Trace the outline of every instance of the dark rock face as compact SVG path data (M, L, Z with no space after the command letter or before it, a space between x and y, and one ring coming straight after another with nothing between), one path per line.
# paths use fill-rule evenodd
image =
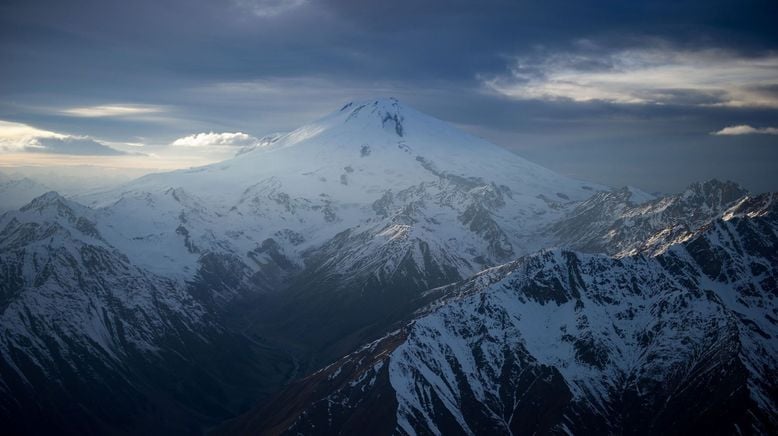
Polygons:
M386 358L404 339L403 331L398 332L370 345L295 383L271 402L259 409L251 412L241 419L234 421L219 429L216 434L241 434L259 432L270 434L289 432L307 434L315 433L328 434L337 433L360 434L391 434L397 407L390 384Z

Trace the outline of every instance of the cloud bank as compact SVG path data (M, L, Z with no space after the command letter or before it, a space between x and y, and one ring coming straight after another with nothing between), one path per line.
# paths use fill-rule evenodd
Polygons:
M255 145L259 142L258 138L252 136L242 132L224 132L220 133L210 132L205 133L199 133L179 138L172 142L172 146L191 147L228 147L233 146L242 147Z
M716 132L712 132L713 135L724 136L750 135L755 134L778 135L778 128L774 127L770 127L756 128L749 125L738 125L726 127Z
M242 132L225 132L219 133L209 132L207 133L199 133L179 138L170 144L174 147L187 148L192 151L196 150L212 154L216 156L235 156L243 154L259 148L269 147L285 135L284 133L274 133L258 138Z

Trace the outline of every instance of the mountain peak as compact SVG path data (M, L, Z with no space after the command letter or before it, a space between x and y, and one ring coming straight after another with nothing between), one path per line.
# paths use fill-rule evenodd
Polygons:
M20 212L37 212L37 214L47 217L53 217L57 216L66 218L69 220L75 220L80 216L85 215L88 208L74 201L68 199L64 197L56 191L49 191L37 197L19 209Z
M398 108L402 105L398 99L394 97L377 97L369 99L361 100L357 100L349 102L343 106L340 110L341 113L350 109L353 110L356 108L370 106L378 108Z
M749 194L747 190L738 184L732 181L723 181L716 179L712 179L707 181L693 183L681 194L681 198L687 201L696 202L701 201L705 204L712 206L718 206L731 203Z
M203 201L231 207L235 201L242 201L245 189L259 183L267 188L271 184L284 195L307 202L326 198L331 202L347 204L371 204L387 191L399 192L409 188L456 178L485 185L510 187L512 195L525 195L529 203L544 202L536 196L547 191L571 201L590 197L593 188L585 189L581 182L567 178L526 160L507 150L403 104L397 98L387 97L347 103L329 114L276 139L268 147L258 147L235 158L203 167L144 177L121 189L122 193L139 190L162 192L171 187L184 187ZM92 206L111 204L112 198L103 193Z
M403 122L405 118L404 114L409 111L394 97L388 98L380 98L359 102L351 102L343 106L339 112L348 114L345 120L346 123L353 122L357 120L363 121L367 119L380 121L382 128L392 131L399 137L403 138L405 129Z
M46 207L54 205L60 205L66 206L68 201L56 191L49 191L31 200L27 205L26 205L21 208L22 211L33 210L39 210Z

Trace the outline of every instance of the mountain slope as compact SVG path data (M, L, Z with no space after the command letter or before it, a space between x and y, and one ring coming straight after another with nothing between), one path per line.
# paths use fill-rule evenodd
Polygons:
M148 176L112 191L78 199L106 213L112 229L105 229L106 237L125 247L134 261L162 274L188 266L196 269L196 257L185 257L183 262L163 256L148 256L150 245L176 243L174 231L183 221L179 215L184 213L190 239L203 250L228 249L247 261L247 254L268 237L276 240L294 263L302 264L307 251L321 246L345 230L371 227L371 237L380 243L390 238L378 235L401 220L435 239L450 252L463 252L457 266L460 275L476 273L481 267L539 248L544 242L537 240L535 229L559 216L564 206L587 198L602 187L569 179L525 160L516 155L400 104L392 98L360 103L351 103L330 115L283 136L270 145L211 166ZM192 202L182 208L167 194L171 189L185 194ZM295 244L279 239L274 233L280 231L297 236ZM455 245L447 244L448 238L466 236ZM202 220L193 219L191 211L203 212ZM158 235L153 239L143 239L148 235Z
M333 348L322 356L325 360L341 354L371 335L379 334L386 324L414 307L407 305L421 290L455 281L550 244L542 229L580 201L605 188L566 178L403 105L391 98L346 105L336 112L277 139L273 143L211 166L147 176L111 192L80 198L101 214L96 223L102 234L137 266L181 283L197 281L204 275L205 262L217 262L224 271L239 271L240 280L228 294L217 296L224 304L237 297L255 299L251 304L239 304L240 319L252 320L247 328L254 334L284 341L297 340L303 348ZM342 341L344 335L356 332L356 337ZM322 311L322 306L338 309Z
M174 282L134 267L126 256L107 243L94 225L95 211L48 192L17 212L6 213L0 220L0 323L3 327L0 349L0 415L9 433L70 432L74 433L187 431L205 423L213 423L235 412L239 404L260 394L239 384L271 376L257 362L272 355L262 355L252 343L223 330L207 307ZM238 353L234 359L225 362L218 353ZM231 380L231 373L242 373L241 380Z
M655 257L639 254L618 259L559 250L543 252L484 272L465 282L431 292L441 297L402 328L286 389L275 401L228 427L234 431L319 434L368 431L375 434L654 433L769 434L778 428L778 386L774 378L778 364L778 206L776 194L745 199L681 244L673 245ZM361 419L372 410L384 410L376 420Z

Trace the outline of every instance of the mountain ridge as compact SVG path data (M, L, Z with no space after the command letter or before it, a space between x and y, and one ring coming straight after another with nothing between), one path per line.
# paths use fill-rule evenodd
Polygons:
M414 315L399 329L328 366L282 391L279 398L224 428L228 432L292 433L321 434L342 431L371 431L377 434L456 433L512 434L516 432L622 432L649 434L659 431L709 431L713 433L769 433L778 426L776 385L770 374L775 371L778 348L778 323L775 318L778 230L775 193L747 199L698 230L692 238L654 256L634 255L618 259L596 254L579 254L559 249L542 252L484 272L461 283L437 291L443 300ZM368 409L391 409L375 421L357 421ZM751 269L762 264L762 282L751 282ZM721 269L709 264L711 258L731 267ZM734 245L716 244L724 234ZM539 327L550 323L559 327L556 339L554 329ZM611 311L610 316L595 316L599 310ZM553 314L559 310L570 311L566 317ZM533 395L525 402L515 395ZM610 287L614 277L619 287Z
M0 341L0 388L11 401L0 404L3 417L22 428L35 413L47 416L36 429L69 428L75 433L94 431L192 432L237 415L285 385L308 374L331 375L335 367L315 372L353 351L368 358L340 374L367 374L347 390L361 404L385 405L390 398L370 387L373 379L392 391L400 385L374 353L390 352L384 343L407 344L414 330L403 323L449 309L503 279L517 265L532 265L538 276L525 281L541 315L552 304L576 314L578 301L601 315L610 300L640 305L636 296L626 292L635 278L647 294L665 287L688 291L715 315L719 306L687 283L719 282L731 276L742 277L743 295L772 286L774 246L757 244L773 227L774 197L752 196L732 183L713 181L692 186L683 193L657 198L631 187L617 190L564 177L387 98L355 103L232 159L203 167L147 176L110 191L68 198L48 192L20 209L0 215L1 324L12 327ZM429 404L415 398L410 385L396 402L409 425L456 432L492 421L474 399L493 387L484 381L464 398L448 393ZM551 429L584 391L564 371L548 362L529 365L532 377L551 380L531 395L557 412L543 416L526 402L518 420L536 423L535 429ZM598 346L602 331L572 325L558 342L588 375L610 368L598 350L623 350ZM583 417L575 424L594 431L615 428L608 406L594 404L613 399L595 382L591 404L575 405ZM279 431L303 403L294 390L285 390L294 403L252 423L268 421ZM506 341L513 369L538 360L537 349ZM773 334L756 311L730 321L752 335ZM754 255L733 252L731 234L747 236ZM587 297L588 280L600 280L604 270L612 273L602 291ZM86 392L70 427L59 412L79 403L77 392ZM43 377L26 379L30 374L48 374L64 386L54 397ZM360 412L344 428L356 430L371 422L370 414ZM493 323L488 314L461 309L460 318ZM505 386L531 386L515 372L504 373ZM386 432L395 431L396 413L379 416ZM405 380L428 390L431 372ZM512 328L510 338L534 331L531 324ZM737 380L747 380L755 365L750 360ZM362 398L353 387L376 393L382 397ZM721 354L741 372L740 357ZM346 380L335 376L321 393ZM77 368L91 368L100 383L91 378ZM112 391L122 392L111 401L100 401ZM366 342L384 348L359 351ZM293 384L309 394L313 385ZM620 333L600 322L613 338ZM122 414L122 400L134 405ZM439 421L423 418L431 410ZM699 239L700 231L717 236Z

